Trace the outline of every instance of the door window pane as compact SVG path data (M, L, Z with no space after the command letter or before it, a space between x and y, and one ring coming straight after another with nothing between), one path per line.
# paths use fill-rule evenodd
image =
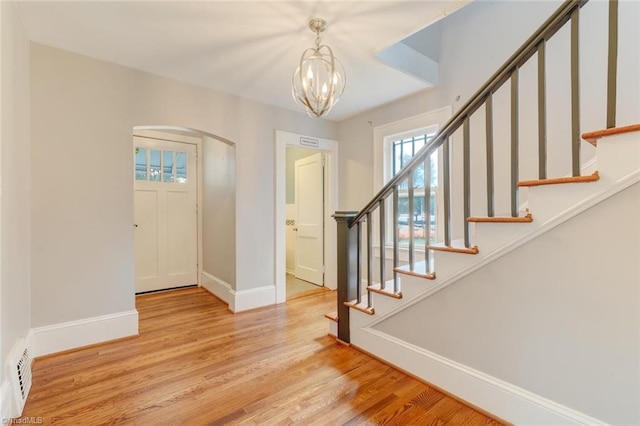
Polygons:
M149 180L152 181L159 182L161 179L161 151L152 149L150 152L150 158L149 165L150 163Z
M163 182L174 182L174 151L163 151L164 162L163 163Z
M135 180L147 180L147 153L145 148L139 147L135 147Z
M187 183L187 154L184 152L176 152L176 182L181 183Z

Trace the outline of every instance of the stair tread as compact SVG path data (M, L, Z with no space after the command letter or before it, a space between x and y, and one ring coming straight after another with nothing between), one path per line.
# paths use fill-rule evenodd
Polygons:
M324 317L332 321L337 322L338 322L338 316L337 312L332 312L325 314Z
M402 299L402 292L394 292L392 283L391 286L387 286L383 289L384 288L381 288L380 284L374 284L372 285L367 287L367 290L375 293L398 299Z
M571 183L581 183L594 182L599 180L599 175L597 171L590 175L586 176L568 177L557 178L537 180L532 180L522 181L518 183L518 187L529 187L534 186L549 185Z
M451 245L447 246L444 242L431 245L428 246L429 249L437 251L441 251L458 253L467 254L478 254L479 251L477 245L469 248L465 247L463 240L455 240L451 241Z
M344 302L344 305L364 313L370 315L374 315L375 311L376 310L372 307L367 307L366 303L358 303L357 300L356 300L348 302Z
M597 147L598 140L601 138L631 132L640 131L640 124L635 124L633 125L617 127L584 133L582 136L583 139L588 142Z
M512 217L508 216L504 217L471 217L467 218L467 222L486 223L529 223L533 222L532 214L528 214L520 217Z
M394 268L394 271L400 273L404 274L432 280L436 278L435 273L428 272L426 269L426 264L425 260L420 262L414 263L414 267L412 271L409 264Z

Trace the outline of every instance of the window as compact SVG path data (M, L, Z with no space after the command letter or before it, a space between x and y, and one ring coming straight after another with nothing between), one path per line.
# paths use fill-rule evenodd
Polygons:
M374 127L373 131L374 161L374 193L379 190L428 142L447 121L451 117L452 111L451 107L445 107L390 123ZM431 187L430 202L431 210L428 215L424 210L424 168L420 167L415 173L414 192L414 240L416 250L423 250L428 237L430 242L441 240L444 224L436 219L443 216L443 203L439 175L442 169L442 159L438 152L434 152L430 159L431 176L429 176ZM408 201L408 182L404 181L399 188L400 240L402 257L409 240L408 220L409 216ZM386 226L387 234L385 239L388 246L392 245L393 233L391 197L385 204L387 222ZM375 241L379 241L378 227L374 227ZM387 256L392 254L388 251Z
M414 245L419 248L425 247L427 237L430 244L436 242L436 222L438 182L438 150L430 155L430 174L429 178L430 190L430 211L427 215L425 200L425 168L423 163L416 169L413 176L414 198L413 214L414 230ZM431 126L428 128L422 129L399 136L388 136L385 140L389 147L387 156L389 164L386 169L390 172L384 181L387 181L397 174L436 134L438 126ZM399 198L398 203L399 219L399 241L401 246L407 246L409 241L409 219L408 178L399 185Z
M134 156L134 172L135 180L140 181L162 182L169 183L187 183L187 152L175 152L171 150L151 149L136 146Z

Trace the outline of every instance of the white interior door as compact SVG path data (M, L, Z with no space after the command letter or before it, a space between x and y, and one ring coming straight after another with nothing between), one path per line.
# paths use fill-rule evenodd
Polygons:
M197 226L196 145L138 137L134 137L134 184L136 293L173 288L197 283Z
M302 159L295 161L295 180L296 226L296 251L295 274L297 278L319 285L323 285L324 279L324 172L324 153L318 153Z

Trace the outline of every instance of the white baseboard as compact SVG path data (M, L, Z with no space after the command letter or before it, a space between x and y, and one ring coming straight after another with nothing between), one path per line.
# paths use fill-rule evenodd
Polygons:
M286 269L286 274L295 276L295 270L293 269Z
M136 310L122 312L40 327L32 328L26 340L32 349L32 356L36 357L94 344L126 337L138 335L138 314Z
M276 289L274 285L270 285L239 291L231 290L231 292L233 299L229 305L229 309L234 313L256 308L275 304L276 300Z
M204 288L215 296L223 301L228 304L230 304L232 297L232 288L230 284L202 270L201 277L201 284L203 288Z
M514 424L535 425L602 425L606 423L491 376L371 328L362 328L351 332L351 342L354 346L364 348L373 355L389 362L418 377L459 397L463 400L494 414L498 417Z
M7 424L9 419L12 417L12 406L13 402L11 388L10 383L8 378L5 378L0 387L0 421L3 424Z
M244 290L237 291L232 288L231 285L209 273L202 271L202 287L229 305L229 309L234 313L256 308L275 304L275 286L265 286Z

